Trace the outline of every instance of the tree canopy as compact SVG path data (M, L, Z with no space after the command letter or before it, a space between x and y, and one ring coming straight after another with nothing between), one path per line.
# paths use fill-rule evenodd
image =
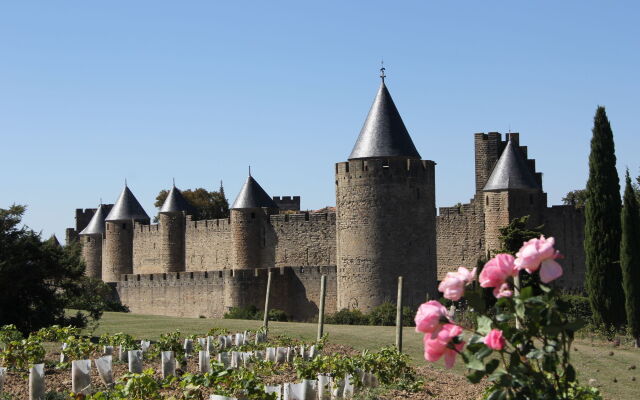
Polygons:
M626 314L629 328L635 339L635 343L636 347L640 347L640 212L629 174L627 169L626 176L626 183L623 201L624 205L621 218L622 234L620 249L620 261L623 279L623 287L625 296Z
M82 294L81 281L84 271L84 266L77 255L68 253L62 248L53 244L49 241L43 242L40 235L27 227L20 225L26 206L14 205L7 209L0 208L0 325L13 324L22 332L27 333L52 324L66 324L83 325L87 322L83 315L77 314L73 317L66 317L64 309L69 298Z
M185 199L196 209L196 214L192 217L197 220L227 218L229 215L229 205L224 193L224 189L221 184L220 191L209 191L203 188L189 189L181 191ZM168 190L161 190L157 196L154 206L160 209L167 197L169 192Z

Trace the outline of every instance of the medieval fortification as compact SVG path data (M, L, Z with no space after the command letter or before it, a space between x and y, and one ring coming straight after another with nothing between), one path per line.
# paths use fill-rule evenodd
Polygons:
M122 302L133 312L164 315L220 317L232 307L263 306L268 272L272 271L270 307L281 309L297 320L308 320L317 315L320 291L320 276L327 275L327 313L348 307L367 311L385 301L395 301L397 276L404 276L404 304L414 308L428 297L437 297L437 282L443 275L459 266L474 267L492 251L499 248L499 229L517 217L529 215L532 227L544 224L544 232L557 239L557 247L563 250L565 275L558 284L570 290L581 290L584 276L583 232L584 218L580 210L570 206L547 206L547 197L542 188L542 174L536 171L535 160L528 157L527 146L520 146L519 133L500 134L495 132L475 134L475 193L469 203L435 209L435 162L421 159L387 89L384 78L348 161L335 164L336 212L300 212L300 197L270 197L250 175L232 206L229 218L213 220L193 220L190 206L176 187L172 188L160 211L158 224L150 224L150 218L127 186L113 205L101 205L96 209L76 209L76 227L67 229L67 241L81 240L87 275L113 284Z

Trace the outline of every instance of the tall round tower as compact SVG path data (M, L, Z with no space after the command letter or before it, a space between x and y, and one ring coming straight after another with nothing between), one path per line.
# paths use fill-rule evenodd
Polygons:
M85 275L92 278L102 279L102 244L105 231L105 221L108 211L107 206L100 204L87 226L79 234L82 250L82 257L86 266Z
M232 242L234 257L234 269L242 269L268 267L273 266L274 256L272 246L267 246L267 239L270 214L277 212L278 208L274 201L264 190L250 174L230 210Z
M501 249L500 236L500 229L508 225L513 219L528 215L529 217L528 224L533 227L542 224L542 217L546 204L546 195L542 190L541 185L519 146L517 134L510 134L506 145L483 189L484 200L485 236L485 251L488 258Z
M373 104L348 161L336 164L337 260L337 308L356 308L366 311L386 301L395 302L397 294L397 276L404 276L404 304L414 307L424 301L428 293L433 297L436 293L435 167L435 162L421 159L390 95L383 79Z
M134 226L135 222L139 222L149 224L150 221L148 216L129 188L125 185L124 189L105 220L105 237L103 245L103 264L102 279L106 282L118 282L123 274L131 274L133 271L133 246Z
M185 199L180 190L173 185L159 213L160 237L160 266L161 272L178 272L185 271L185 247L186 215L189 214L193 215L193 208L189 202Z

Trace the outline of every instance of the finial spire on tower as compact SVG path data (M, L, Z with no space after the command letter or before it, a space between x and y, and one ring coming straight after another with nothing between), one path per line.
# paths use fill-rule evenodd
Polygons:
M173 186L174 188L175 186L175 178L172 178Z
M251 166L250 165L248 167L249 171L249 175L251 178Z
M127 179L125 176L125 187L129 186L127 184Z
M385 72L386 68L384 66L384 61L382 58L381 60L380 77L383 83L384 83L386 76Z

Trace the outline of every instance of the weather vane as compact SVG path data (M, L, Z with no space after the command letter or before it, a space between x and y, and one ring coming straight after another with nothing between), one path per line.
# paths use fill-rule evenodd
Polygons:
M385 73L386 68L384 66L384 60L382 59L381 61L380 76L382 80L383 83L384 81L386 76Z

